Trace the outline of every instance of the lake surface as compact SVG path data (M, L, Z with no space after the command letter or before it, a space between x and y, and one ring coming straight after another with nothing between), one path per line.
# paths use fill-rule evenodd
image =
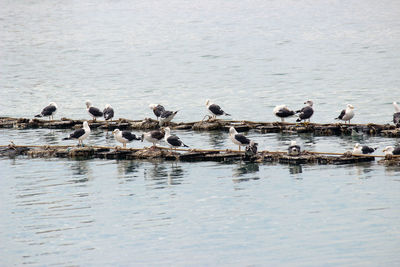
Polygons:
M315 113L311 121L331 123L348 102L355 106L354 123L390 123L394 110L391 103L400 99L400 2L396 1L196 1L14 1L0 0L0 116L32 117L52 100L60 107L56 117L88 118L84 101L89 98L98 108L110 103L115 109L117 118L141 119L154 116L147 104L160 103L172 110L180 110L174 121L199 121L206 115L205 100L210 99L219 104L237 120L275 121L272 110L278 103L298 110L308 98L314 101ZM19 157L0 159L0 266L197 266L400 266L400 167L385 167L376 162L342 166L298 165L240 163L91 160L81 161L61 159L30 159ZM385 146L399 144L400 139L375 136L344 136L322 137L309 134L262 134L252 131L245 134L260 144L258 149L285 150L292 139L310 151L343 152L351 149L356 142L378 147L376 154L381 155ZM0 129L0 144L66 144L75 145L76 141L61 141L72 131L42 129L26 130ZM185 143L194 148L235 148L225 132L174 131ZM117 145L110 132L93 131L85 143L89 145ZM135 142L128 147L143 147L151 144Z

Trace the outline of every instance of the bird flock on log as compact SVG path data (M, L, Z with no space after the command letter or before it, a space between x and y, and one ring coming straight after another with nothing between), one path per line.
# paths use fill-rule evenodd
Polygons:
M147 141L153 144L152 149L163 140L170 146L171 150L180 147L188 147L178 136L172 135L169 127L159 129L144 133L140 137L128 131L116 129L113 132L114 138L126 148L126 144L135 140ZM313 105L313 101L307 100L304 107L300 110L294 111L290 109L285 105L278 105L273 110L273 114L284 122L286 118L297 116L296 122L300 122L309 123L314 113ZM238 133L234 127L230 127L229 132L229 138L236 146L237 144L240 152L242 146L245 146L245 153L254 155L257 151L258 144L246 137L245 135ZM106 104L103 110L93 106L91 101L87 99L86 104L87 111L94 123L99 118L103 117L106 122L112 121L114 115L114 109L110 104ZM150 104L149 107L153 112L159 123L160 127L170 122L178 112L167 110L160 104ZM89 136L91 130L87 121L85 121L82 128L76 130L63 140L67 140L74 139L78 140L78 145L83 145L83 140ZM211 116L207 115L210 120L215 120L220 116L232 116L225 112L220 106L207 99L205 104ZM349 125L355 114L353 105L347 104L346 109L343 109L335 120L340 120ZM34 117L47 117L52 120L58 109L56 102L51 102L38 114ZM372 153L377 149L356 143L351 154L368 154ZM295 143L297 141L292 141L288 149L288 154L294 156L300 155L301 151L301 147ZM400 128L400 107L396 102L392 102L396 112L393 115L393 123ZM383 151L387 155L400 155L400 147L387 146Z

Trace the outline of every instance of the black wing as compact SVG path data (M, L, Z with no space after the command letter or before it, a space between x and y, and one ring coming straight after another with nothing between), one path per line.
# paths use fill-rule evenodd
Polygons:
M345 110L342 110L340 114L336 119L342 119L343 118L345 114Z
M236 140L243 144L249 144L250 142L250 140L248 138L241 134L237 134L234 136Z
M154 113L156 117L160 117L161 115L165 110L165 108L161 105L157 105L153 110Z
M295 112L290 110L286 108L283 108L279 110L276 114L276 116L283 118L291 116L295 114Z
M167 118L171 116L171 114L172 116L174 112L170 111L165 111L165 110L161 112L161 118Z
M140 140L140 138L128 131L122 131L122 137L130 141L136 140Z
M224 112L219 105L215 104L211 104L208 108L213 114L218 115L223 115L224 113Z
M394 155L400 155L400 146L396 147L395 147L393 152L391 153Z
M165 133L162 132L157 130L152 131L149 133L151 133L151 137L155 139L160 140L163 138L164 138L165 134Z
M180 138L174 135L172 135L168 137L167 140L168 143L173 146L181 146L183 144L181 140L179 139Z
M375 150L375 149L368 146L363 146L361 150L363 154L369 154L374 152Z
M76 130L72 133L71 133L69 138L72 138L77 139L83 135L85 134L85 130L82 128Z
M103 113L105 120L107 120L112 119L114 116L114 112L113 108L109 107L107 109L106 107L103 111Z
M394 113L393 116L393 122L396 126L400 126L400 112L396 112L398 113Z
M54 112L56 111L56 107L52 105L48 105L50 106L47 106L42 110L41 115L44 116L51 116L53 113Z
M312 107L308 106L303 108L302 108L301 112L300 110L299 118L303 120L305 119L309 119L313 114L313 112L314 112Z
M89 113L96 117L100 117L103 116L103 112L101 112L98 108L94 107L90 107L88 111L89 111Z

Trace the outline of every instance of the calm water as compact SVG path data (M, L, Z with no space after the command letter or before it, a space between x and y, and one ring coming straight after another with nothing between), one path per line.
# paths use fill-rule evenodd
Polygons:
M348 102L356 107L355 123L389 123L394 110L390 102L400 101L400 2L396 1L186 1L0 1L0 80L1 96L0 115L31 117L50 101L59 103L59 112L55 117L87 118L84 102L88 98L99 108L110 102L115 108L117 117L140 119L153 116L147 104L161 103L174 110L180 109L175 121L200 120L206 114L204 104L207 97L218 103L236 119L273 121L272 108L277 104L286 104L295 109L300 108L305 100L312 99L315 104L314 122L331 122ZM321 266L400 266L400 168L380 166L377 162L346 166L290 165L239 163L138 161L35 159L0 159L0 266L127 266L138 265ZM398 144L400 140L365 136L318 137L311 135L265 134L249 131L248 136L260 143L260 149L284 150L291 140L297 140L306 150L340 152L351 149L356 141L379 147ZM8 144L11 139L17 144L76 144L62 139L70 130L4 130L0 131L0 145ZM192 148L235 148L227 138L227 133L178 131L178 135ZM86 143L93 145L117 145L110 133L94 131ZM128 146L135 147L150 145L137 142Z

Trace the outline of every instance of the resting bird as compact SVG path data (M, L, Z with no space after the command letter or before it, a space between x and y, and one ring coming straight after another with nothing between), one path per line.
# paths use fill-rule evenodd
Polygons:
M44 108L43 109L40 114L35 115L35 117L49 117L49 121L51 117L52 121L53 120L53 116L56 114L58 106L57 105L55 102L50 102L49 105Z
M176 148L181 146L188 147L188 146L181 141L179 137L175 135L171 135L170 132L170 128L168 127L164 129L165 131L165 135L164 139L166 143L170 146L172 152L172 148Z
M87 138L89 135L91 131L87 121L84 121L83 124L83 128L78 129L71 133L69 137L63 138L63 140L78 139L78 146L81 145L83 146L83 140Z
M393 105L395 109L395 113L393 115L393 121L396 127L400 127L400 108L396 102L393 102Z
M207 99L206 101L206 105L209 112L212 114L212 118L215 119L216 119L216 116L220 116L223 115L227 116L231 116L231 115L222 110L220 106L216 104L211 103L210 100Z
M251 156L255 155L256 153L257 155L258 146L257 148L258 144L259 143L256 143L252 140L251 139L249 146L248 144L245 148L245 154Z
M165 110L161 112L160 119L160 126L162 126L166 123L170 122L175 116L178 112L179 111L169 111Z
M141 138L136 136L137 135L130 133L132 132L126 131L120 131L119 129L115 129L113 132L113 134L115 138L118 142L122 143L124 148L126 148L126 144L135 140L141 140Z
M291 145L288 148L288 155L292 156L296 156L300 155L301 151L301 149L299 145L297 145L296 141L292 140L294 141L291 141Z
M153 112L157 118L157 121L161 115L164 110L165 112L165 108L162 105L158 104L150 104L149 106L153 111Z
M156 143L158 143L164 138L165 134L165 133L159 130L154 130L150 132L143 133L141 137L141 141L145 140L149 142L153 143L153 148L156 147Z
M293 116L295 113L295 112L291 110L285 105L277 105L273 110L274 115L282 119L281 120L283 123L284 121L285 118Z
M312 115L313 115L314 111L312 105L313 107L313 102L310 100L307 101L303 103L308 105L304 107L300 110L296 111L299 117L296 121L299 122L303 121L302 120L306 121L308 119L309 122Z
M250 139L249 139L242 134L238 134L235 128L234 127L230 127L229 132L231 141L235 144L239 146L239 151L241 151L241 146L245 146L250 144Z
M96 118L98 117L102 117L103 116L103 112L99 109L95 107L93 107L91 101L87 100L86 102L87 110L90 116L92 116L94 122L95 120L96 122Z
M114 110L110 104L106 104L105 107L105 109L103 111L103 115L106 121L111 120L114 116Z
M339 120L343 120L346 124L346 121L348 121L350 125L350 121L354 116L354 108L351 104L347 104L347 108L341 111L340 115L336 118L334 119Z
M363 146L362 146L358 143L356 143L353 149L352 154L370 154L374 152L377 148L373 148L365 145Z
M388 146L382 151L385 152L385 155L400 155L400 146L395 147L391 146Z

